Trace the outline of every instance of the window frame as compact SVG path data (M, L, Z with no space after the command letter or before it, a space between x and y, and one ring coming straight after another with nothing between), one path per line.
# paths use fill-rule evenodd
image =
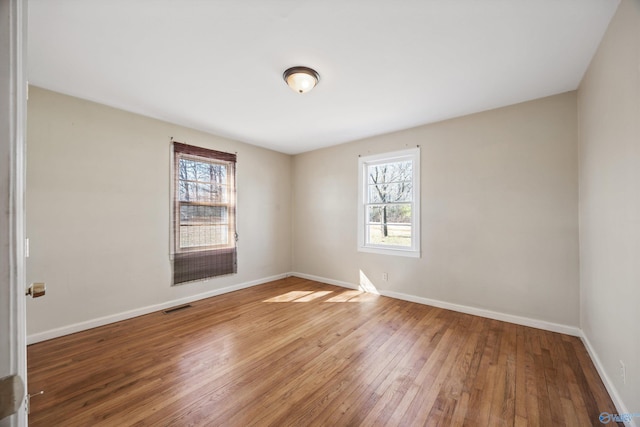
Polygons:
M190 145L176 141L172 137L171 193L172 193L171 208L170 256L172 273L172 286L181 285L204 280L208 280L227 275L237 274L238 265L237 252L238 247L237 243L238 237L236 230L237 222L237 153L229 153ZM206 245L189 247L179 250L179 205L175 202L180 199L179 167L180 163L179 158L180 154L183 159L186 155L195 156L198 160L209 163L228 163L227 173L229 204L228 245ZM214 205L220 203L212 197L208 201ZM210 218L215 225L215 214Z
M419 147L359 157L358 166L358 251L362 252L401 256L417 258L421 257L420 232L420 151ZM380 205L385 203L371 203L369 199L368 184L368 167L377 165L409 160L412 162L412 177L411 218L411 247L377 244L367 242L367 206L372 205ZM390 205L398 203L387 203Z
M179 197L174 197L174 202L173 213L175 220L173 233L174 249L175 253L183 253L209 251L223 249L230 249L235 247L235 237L236 233L235 216L232 211L235 209L234 190L235 186L234 177L234 162L201 156L197 154L179 152L175 154L174 175L175 179L174 190L174 195L178 194L180 190L180 159L191 160L202 163L225 165L227 179L224 185L226 188L226 203L212 202L208 203L199 201L193 202L184 202L179 200ZM183 206L199 206L226 207L227 211L227 243L223 244L200 246L193 246L182 248L180 245L180 227L181 223L180 216L180 207Z

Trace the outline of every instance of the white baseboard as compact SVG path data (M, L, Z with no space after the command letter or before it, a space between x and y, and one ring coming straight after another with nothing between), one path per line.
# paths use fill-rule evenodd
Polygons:
M577 327L561 324L530 318L514 315L468 306L451 303L438 300L415 296L391 291L379 290L380 295L402 300L408 301L464 313L520 325L561 333L578 337L582 337L582 331ZM357 290L360 286L350 283L292 271L290 275L320 282Z
M596 368L617 410L619 415L630 413L620 396L616 388L610 378L607 374L596 352L583 330L580 336L584 344L590 357ZM638 427L636 421L639 418L633 418L623 424L628 427Z
M211 297L262 284L287 277L287 273L273 276L234 285L174 300L167 301L163 303L152 305L110 315L89 320L33 334L27 336L27 345L59 337L105 325L162 310L175 306L184 304Z
M490 310L452 303L389 291L380 290L381 295L403 300L437 307L463 313L506 322L564 334L579 337L581 336L581 330L577 327L515 315L498 312Z

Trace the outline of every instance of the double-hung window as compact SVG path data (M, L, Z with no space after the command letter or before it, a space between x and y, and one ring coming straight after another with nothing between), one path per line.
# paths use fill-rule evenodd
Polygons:
M236 155L174 142L174 231L173 280L174 284L228 274L237 273L235 213L235 173Z
M420 169L420 148L416 148L376 155L359 157L359 198L358 221L358 251L417 257L420 257L420 203L419 199Z

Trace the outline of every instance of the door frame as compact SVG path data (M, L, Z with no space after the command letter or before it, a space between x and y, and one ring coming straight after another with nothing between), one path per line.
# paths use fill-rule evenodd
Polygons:
M0 377L18 374L27 388L26 353L26 308L25 209L26 165L25 157L26 109L27 85L26 76L27 0L0 0L0 77L0 261L0 354ZM0 427L27 426L27 414L23 397L21 407L16 414L0 420Z

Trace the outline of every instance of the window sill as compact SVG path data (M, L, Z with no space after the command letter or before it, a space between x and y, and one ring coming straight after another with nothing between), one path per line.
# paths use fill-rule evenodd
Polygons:
M358 249L359 252L373 253L387 255L397 256L401 256L415 258L421 258L421 252L409 249L396 249L376 247L366 246L359 246Z

